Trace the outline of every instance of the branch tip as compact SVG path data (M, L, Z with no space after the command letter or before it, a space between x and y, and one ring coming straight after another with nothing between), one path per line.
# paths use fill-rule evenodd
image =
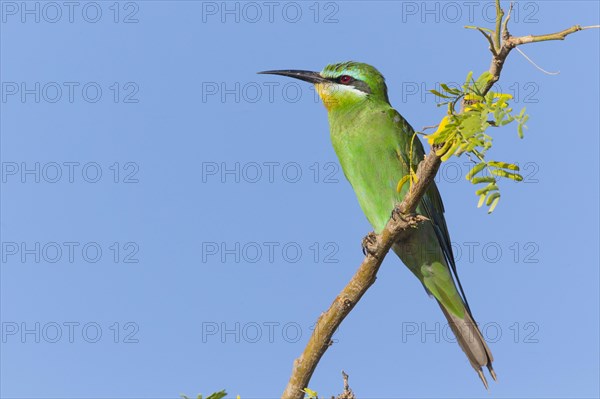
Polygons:
M502 47L501 38L501 34L502 20L504 16L504 11L500 4L500 0L496 0L495 4L496 8L496 20L494 36L494 46L497 53L499 53Z
M511 17L512 12L514 3L512 2L511 1L507 15L502 26L502 38L503 40L507 40L510 38L510 34L508 30L508 23Z

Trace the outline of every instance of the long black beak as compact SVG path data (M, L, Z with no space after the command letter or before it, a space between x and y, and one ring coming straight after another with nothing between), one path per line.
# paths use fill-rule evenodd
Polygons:
M326 78L322 77L318 72L299 70L274 70L268 71L258 72L258 74L269 74L285 76L294 78L308 82L313 84L331 82Z

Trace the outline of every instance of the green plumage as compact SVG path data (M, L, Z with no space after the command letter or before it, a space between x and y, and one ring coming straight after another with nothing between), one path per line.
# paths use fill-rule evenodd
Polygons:
M411 127L387 102L372 100L366 97L363 102L351 107L339 107L329 112L330 130L332 143L345 175L353 187L363 211L377 234L381 231L389 220L391 212L396 204L401 202L408 189L408 184L404 185L401 193L397 191L398 182L409 173L409 165L413 165L413 171L425 154L422 146ZM462 300L456 289L445 260L444 254L433 226L428 223L421 225L408 242L395 246L394 250L406 265L423 283L427 288L447 309L460 318L464 317L464 308ZM443 208L434 182L417 208L417 213L425 215L433 215L432 220L443 220ZM445 226L439 226L445 235L441 238L449 242ZM409 160L410 146L413 139L413 159Z
M314 83L328 111L331 141L346 177L354 189L361 208L376 232L380 232L389 220L395 205L401 202L409 187L406 183L399 193L397 189L400 180L414 170L425 155L424 148L407 121L390 105L383 76L372 66L352 61L328 66L320 74L304 71L272 71L268 72L297 78ZM487 387L487 383L481 370L481 366L487 366L495 379L495 374L491 366L493 358L474 321L458 280L441 198L436 186L433 182L417 207L417 213L427 216L429 221L419 225L408 241L395 244L393 250L439 304L455 334L459 344Z

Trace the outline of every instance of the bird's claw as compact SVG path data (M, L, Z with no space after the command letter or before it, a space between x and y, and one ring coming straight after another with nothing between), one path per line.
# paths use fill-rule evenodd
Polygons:
M378 242L377 235L373 232L371 232L365 236L362 241L362 250L364 255L366 256L368 255L375 256L377 244Z
M400 210L398 206L397 206L393 208L391 215L392 220L396 221L400 220L404 221L405 220L404 216Z
M415 228L417 227L419 223L429 220L427 217L414 213L404 214L398 207L394 207L392 212L391 217L394 221L402 221L408 225L408 227Z

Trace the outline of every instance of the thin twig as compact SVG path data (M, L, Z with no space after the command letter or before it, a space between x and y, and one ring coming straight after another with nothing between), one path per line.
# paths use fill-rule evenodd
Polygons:
M500 52L501 46L501 32L502 20L504 16L504 12L500 4L500 0L495 0L496 10L496 20L494 40L494 47L497 54Z
M490 45L489 49L495 57L497 54L493 40L490 34L485 32L484 30L478 27L477 26L477 30L483 34L483 35L488 41Z
M349 376L343 370L342 373L344 384L344 391L339 395L334 399L356 399L354 394L350 387L348 382Z
M517 47L514 49L521 54L526 60L532 64L535 68L548 75L557 75L561 73L559 72L550 72L545 70L538 65L520 49Z
M508 30L508 23L511 17L513 6L513 2L511 2L509 8L508 12L503 24L502 31L502 35L503 39L506 39L511 36Z
M559 32L549 34L541 35L530 35L519 37L513 37L511 36L510 40L512 47L524 44L546 41L555 40L564 40L568 35L584 29L584 28L579 25L575 25L571 27ZM594 27L585 27L585 29L591 29Z

